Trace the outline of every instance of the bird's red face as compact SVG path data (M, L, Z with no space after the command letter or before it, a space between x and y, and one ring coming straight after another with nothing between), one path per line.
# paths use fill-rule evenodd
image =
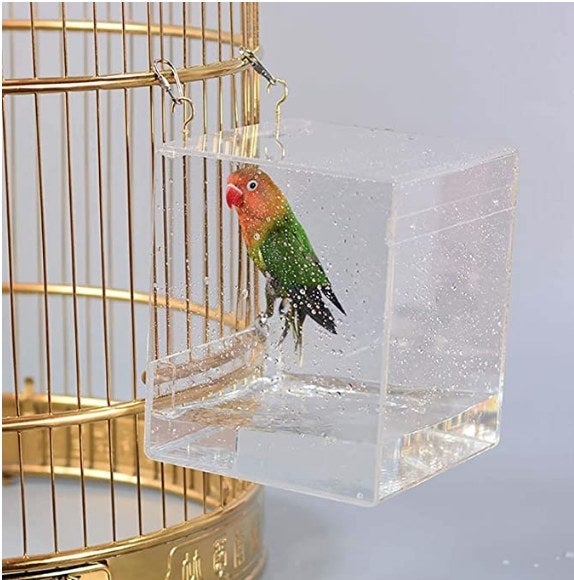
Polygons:
M258 219L272 219L283 213L287 206L287 202L283 194L268 175L254 166L247 166L230 174L227 181L226 198L227 203L230 208L235 207L240 217L243 215Z

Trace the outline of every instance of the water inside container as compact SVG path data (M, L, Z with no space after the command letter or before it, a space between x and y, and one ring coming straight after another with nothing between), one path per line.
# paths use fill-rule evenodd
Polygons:
M407 488L492 446L497 442L498 399L496 395L485 398L483 393L448 391L437 389L405 390L391 388L381 408L379 384L359 383L335 378L290 374L259 378L233 389L207 403L195 402L153 413L152 429L169 433L165 444L154 448L153 454L165 461L190 465L239 477L247 472L254 481L312 493L321 488L321 494L336 498L353 498L359 503L370 503ZM190 424L196 426L193 433L172 437L175 433L187 430ZM374 473L374 457L380 453L380 473ZM373 495L374 478L378 475L381 481L375 499ZM379 420L382 424L382 435L378 438Z

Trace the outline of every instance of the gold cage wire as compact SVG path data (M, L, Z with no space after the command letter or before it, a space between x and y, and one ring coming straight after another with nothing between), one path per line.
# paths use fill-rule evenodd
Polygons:
M157 317L178 313L188 319L190 342L223 335L229 325L245 324L256 311L259 290L256 277L239 240L236 219L223 213L221 190L225 169L219 161L214 174L203 167L183 167L186 195L178 207L185 217L185 300L150 290L149 268L155 281L159 269L168 269L169 239L165 245L165 260L157 261L149 215L154 183L161 184L163 210L179 202L170 198L170 175L153 150L177 131L182 117L170 114L169 99L159 88L151 66L156 58L169 59L176 66L186 94L197 104L193 126L203 132L257 122L259 113L259 81L238 53L239 46L258 49L258 7L256 3L183 3L4 3L3 8L3 323L3 416L4 576L83 578L245 578L257 575L263 564L260 489L253 484L151 461L143 454L143 412L141 370L145 368L148 327L157 328ZM195 280L213 281L198 291ZM190 259L199 247L202 259Z

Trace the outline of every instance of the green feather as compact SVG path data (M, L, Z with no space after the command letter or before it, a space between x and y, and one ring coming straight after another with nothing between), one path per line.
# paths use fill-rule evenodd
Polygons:
M304 229L290 208L286 213L269 232L256 251L259 251L263 262L261 270L273 278L279 295L285 297L290 288L306 286L307 287L315 287L328 285L329 281L315 254Z
M272 316L276 298L282 298L280 311L284 317L285 323L282 339L290 328L294 336L296 352L302 353L303 325L306 317L310 317L321 326L330 332L336 334L336 325L335 320L323 297L327 298L345 315L344 309L332 290L330 282L313 249L304 229L288 205L285 214L277 219L263 237L248 248L248 252L259 270L267 277L266 292L267 307L265 312L266 316Z

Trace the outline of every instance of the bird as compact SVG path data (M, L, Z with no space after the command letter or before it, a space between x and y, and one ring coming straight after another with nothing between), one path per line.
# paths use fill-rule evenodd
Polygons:
M295 215L285 195L268 174L255 165L244 165L230 174L227 181L226 194L227 205L237 211L241 234L249 256L266 280L265 290L266 310L261 316L266 320L274 315L276 301L280 300L279 314L285 322L280 342L284 340L290 329L294 338L296 352L302 353L303 335L303 324L308 317L332 334L337 334L335 319L324 298L329 300L342 314L347 314L334 292L330 281L315 252L303 227Z

